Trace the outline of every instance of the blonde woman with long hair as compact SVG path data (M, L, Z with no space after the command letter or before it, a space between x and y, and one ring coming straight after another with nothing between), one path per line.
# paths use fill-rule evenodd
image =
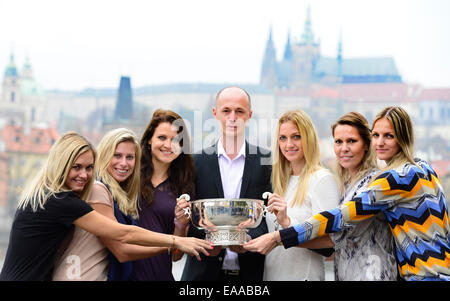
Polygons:
M339 196L338 186L332 174L320 164L320 152L317 135L313 124L309 116L301 109L284 113L279 119L274 142L273 153L272 184L274 193L270 197L268 203L270 213L265 217L269 232L273 232L301 222L311 215L334 207L338 204ZM276 248L265 258L264 280L324 280L325 276L324 267L324 257L311 250L299 248L287 250L283 248Z
M399 276L402 280L450 280L450 227L447 206L443 189L436 173L427 162L413 157L414 136L411 119L402 107L387 107L376 116L372 126L372 145L378 159L386 162L386 167L377 174L367 188L337 208L314 215L304 222L275 233L273 237L287 248L301 245L318 237L323 237L330 233L335 233L353 227L358 223L374 217L381 212L385 217L394 238L396 259ZM247 249L263 253L267 253L275 247L271 236L266 235L258 238L246 245ZM372 270L380 268L379 258L374 255L370 264Z
M33 181L25 189L19 203L10 234L10 239L4 263L0 276L0 280L50 280L57 252L62 246L64 240L73 229L75 225L99 237L117 240L123 243L130 243L145 246L168 247L177 247L199 257L199 252L207 254L207 249L211 249L208 243L201 240L192 240L156 233L134 226L122 225L110 219L95 211L86 201L92 189L96 152L93 146L85 138L74 132L70 132L61 136L55 143L50 151L46 164ZM79 277L79 258L75 256L70 258L72 264L70 275L75 278Z

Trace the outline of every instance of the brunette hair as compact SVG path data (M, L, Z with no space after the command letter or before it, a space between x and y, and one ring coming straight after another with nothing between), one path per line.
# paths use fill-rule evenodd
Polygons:
M162 123L167 122L177 127L177 142L180 146L181 152L176 159L171 162L169 169L169 190L177 197L184 193L188 193L193 198L195 191L195 184L194 182L195 176L193 160L191 153L191 143L187 127L182 117L173 111L158 109L154 113L141 139L140 144L142 150L140 180L140 191L142 199L151 204L153 200L154 190L151 180L154 170L151 148L149 142L153 136L156 128Z
M367 149L361 161L359 166L359 170L355 177L351 180L348 170L344 168L337 162L336 169L337 175L339 182L341 192L343 192L343 188L345 183L353 184L361 179L370 171L377 168L376 159L374 151L371 145L371 134L368 122L364 116L357 112L349 112L338 119L331 127L333 138L335 130L338 125L347 125L351 126L357 130L359 135L364 143Z

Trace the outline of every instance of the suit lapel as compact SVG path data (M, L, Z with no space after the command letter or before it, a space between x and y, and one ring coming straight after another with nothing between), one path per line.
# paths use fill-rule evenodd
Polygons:
M224 198L224 195L223 188L221 180L220 170L218 162L217 149L217 145L218 144L214 145L215 151L210 155L209 156L209 163L211 167L211 177L215 178L213 179L217 189L218 194L217 198Z
M255 160L253 158L254 155L250 154L254 152L249 152L249 145L247 141L246 142L245 153L246 151L244 169L242 179L242 183L240 193L240 198L245 198L250 179L250 176L252 172L253 169L254 171L253 165Z

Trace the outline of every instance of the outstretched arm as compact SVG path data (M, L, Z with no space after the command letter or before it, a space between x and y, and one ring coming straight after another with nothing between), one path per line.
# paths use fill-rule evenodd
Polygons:
M136 226L128 225L123 225L108 218L99 213L94 210L88 213L74 221L75 225L99 237L117 240L123 243L129 243L143 246L166 247L175 247L188 254L196 256L199 261L200 259L200 252L208 256L209 254L207 250L211 250L212 248L210 243L203 240L194 238L176 237L172 235L168 235L154 232Z
M304 243L319 237L324 237L326 234L340 231L348 224L356 223L370 218L379 212L384 210L392 204L397 198L396 192L389 189L385 182L380 182L374 181L371 186L374 188L363 192L352 200L335 209L318 213L302 223L282 230L275 233L278 242L282 242L285 248L288 248L300 245L305 246ZM276 242L272 233L268 233L244 245L247 250L267 253L276 246Z
M243 248L249 251L256 252L266 255L272 251L276 247L282 244L281 242L280 231L275 231L259 237L246 243ZM306 242L302 244L297 245L297 247L312 249L319 249L332 248L334 245L330 239L327 234L326 236L314 239Z
M107 248L112 252L119 262L124 262L148 258L157 255L168 252L168 248L164 247L149 247L126 243L121 242L116 239L111 239L103 237L100 237L100 239ZM117 222L111 207L104 204L98 203L91 204L94 210L107 217L113 221Z
M316 238L321 237L327 234L342 231L347 224L353 224L370 218L379 212L385 209L387 205L377 205L373 202L375 194L375 190L370 190L362 193L349 202L345 203L339 208L327 211L324 211L313 216L304 222L289 228L281 230L280 233L281 240L285 248L293 247Z

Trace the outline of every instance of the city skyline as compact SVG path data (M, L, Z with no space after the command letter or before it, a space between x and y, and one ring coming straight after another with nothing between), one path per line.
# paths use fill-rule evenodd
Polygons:
M450 87L450 17L450 1L436 0L357 1L353 0L333 1L326 0L308 1L229 1L226 6L222 2L201 0L156 2L122 1L79 1L75 2L46 0L36 2L25 0L0 0L0 26L3 30L0 36L0 70L5 70L10 54L14 52L16 64L20 71L28 56L36 79L47 90L82 90L86 88L116 88L121 75L127 75L131 77L133 87L171 83L199 82L208 83L243 83L258 84L262 59L270 28L280 58L289 33L293 42L299 39L303 29L307 7L311 8L312 30L321 43L321 54L335 57L340 34L342 36L344 57L393 57L404 81L410 83L418 83L428 87Z

